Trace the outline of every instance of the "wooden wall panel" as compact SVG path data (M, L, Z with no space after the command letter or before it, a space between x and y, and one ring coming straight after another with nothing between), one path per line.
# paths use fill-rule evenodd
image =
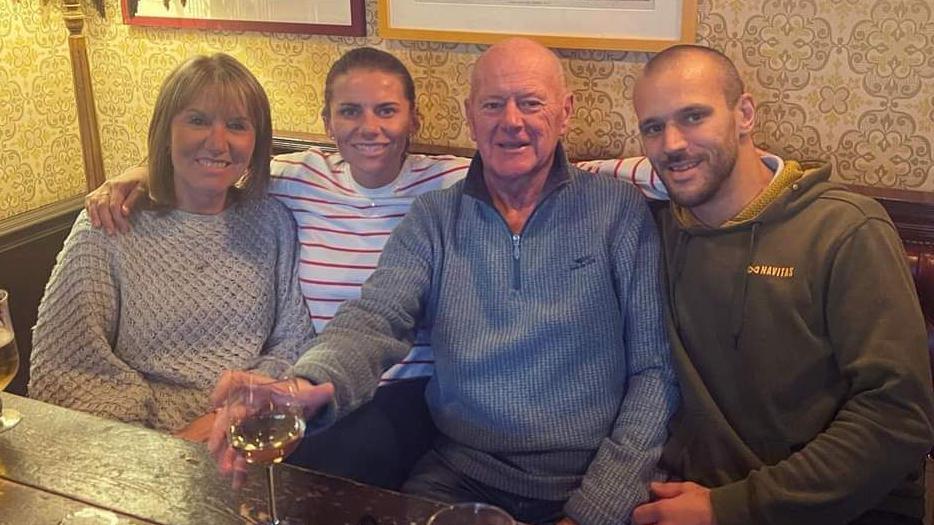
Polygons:
M28 357L31 349L32 331L36 318L37 309L56 257L84 200L77 197L52 206L43 207L16 217L14 222L10 220L4 221L0 230L0 288L6 289L10 293L11 314L20 356L20 369L15 379L6 390L21 395L25 395L28 381Z

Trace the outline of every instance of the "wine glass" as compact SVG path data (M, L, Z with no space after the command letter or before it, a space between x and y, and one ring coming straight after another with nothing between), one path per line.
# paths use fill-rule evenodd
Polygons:
M5 290L0 290L0 390L5 389L16 375L19 364L19 356L17 347L15 343L15 337L9 310L9 293ZM2 405L2 399L0 399L0 432L4 432L14 427L21 419L20 413L12 409L4 409Z
M297 384L290 363L280 359L266 357L258 359L228 392L226 403L228 422L227 434L229 444L249 463L267 465L269 525L283 525L287 523L279 518L276 504L274 466L295 450L303 436L305 425L302 407L296 401Z
M505 511L496 506L480 503L460 503L445 507L434 513L426 525L516 525L514 519Z

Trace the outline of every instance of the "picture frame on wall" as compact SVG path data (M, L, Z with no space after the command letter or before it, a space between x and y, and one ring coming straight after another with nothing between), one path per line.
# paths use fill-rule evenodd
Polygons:
M378 31L381 38L486 44L514 36L528 37L554 48L649 51L658 51L676 44L695 42L697 19L697 0L378 0Z
M345 36L366 36L365 0L121 0L122 11L124 23L131 25L222 30L300 33Z

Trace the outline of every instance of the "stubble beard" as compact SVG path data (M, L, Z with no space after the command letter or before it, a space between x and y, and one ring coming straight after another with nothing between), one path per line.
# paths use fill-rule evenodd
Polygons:
M689 209L704 205L712 200L721 190L733 171L737 157L738 146L734 140L711 153L706 154L704 161L707 165L707 169L697 175L702 178L700 186L695 188L682 189L668 182L667 167L670 162L676 162L683 159L685 155L667 156L661 162L663 169L657 169L669 194L669 199L679 206Z

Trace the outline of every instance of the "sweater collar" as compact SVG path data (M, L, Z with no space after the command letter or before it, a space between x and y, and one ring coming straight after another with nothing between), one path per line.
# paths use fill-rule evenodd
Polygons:
M556 147L553 163L539 198L539 202L560 186L570 181L572 172L562 144L559 142ZM474 155L465 178L464 193L493 206L493 200L483 178L483 162L478 150Z

